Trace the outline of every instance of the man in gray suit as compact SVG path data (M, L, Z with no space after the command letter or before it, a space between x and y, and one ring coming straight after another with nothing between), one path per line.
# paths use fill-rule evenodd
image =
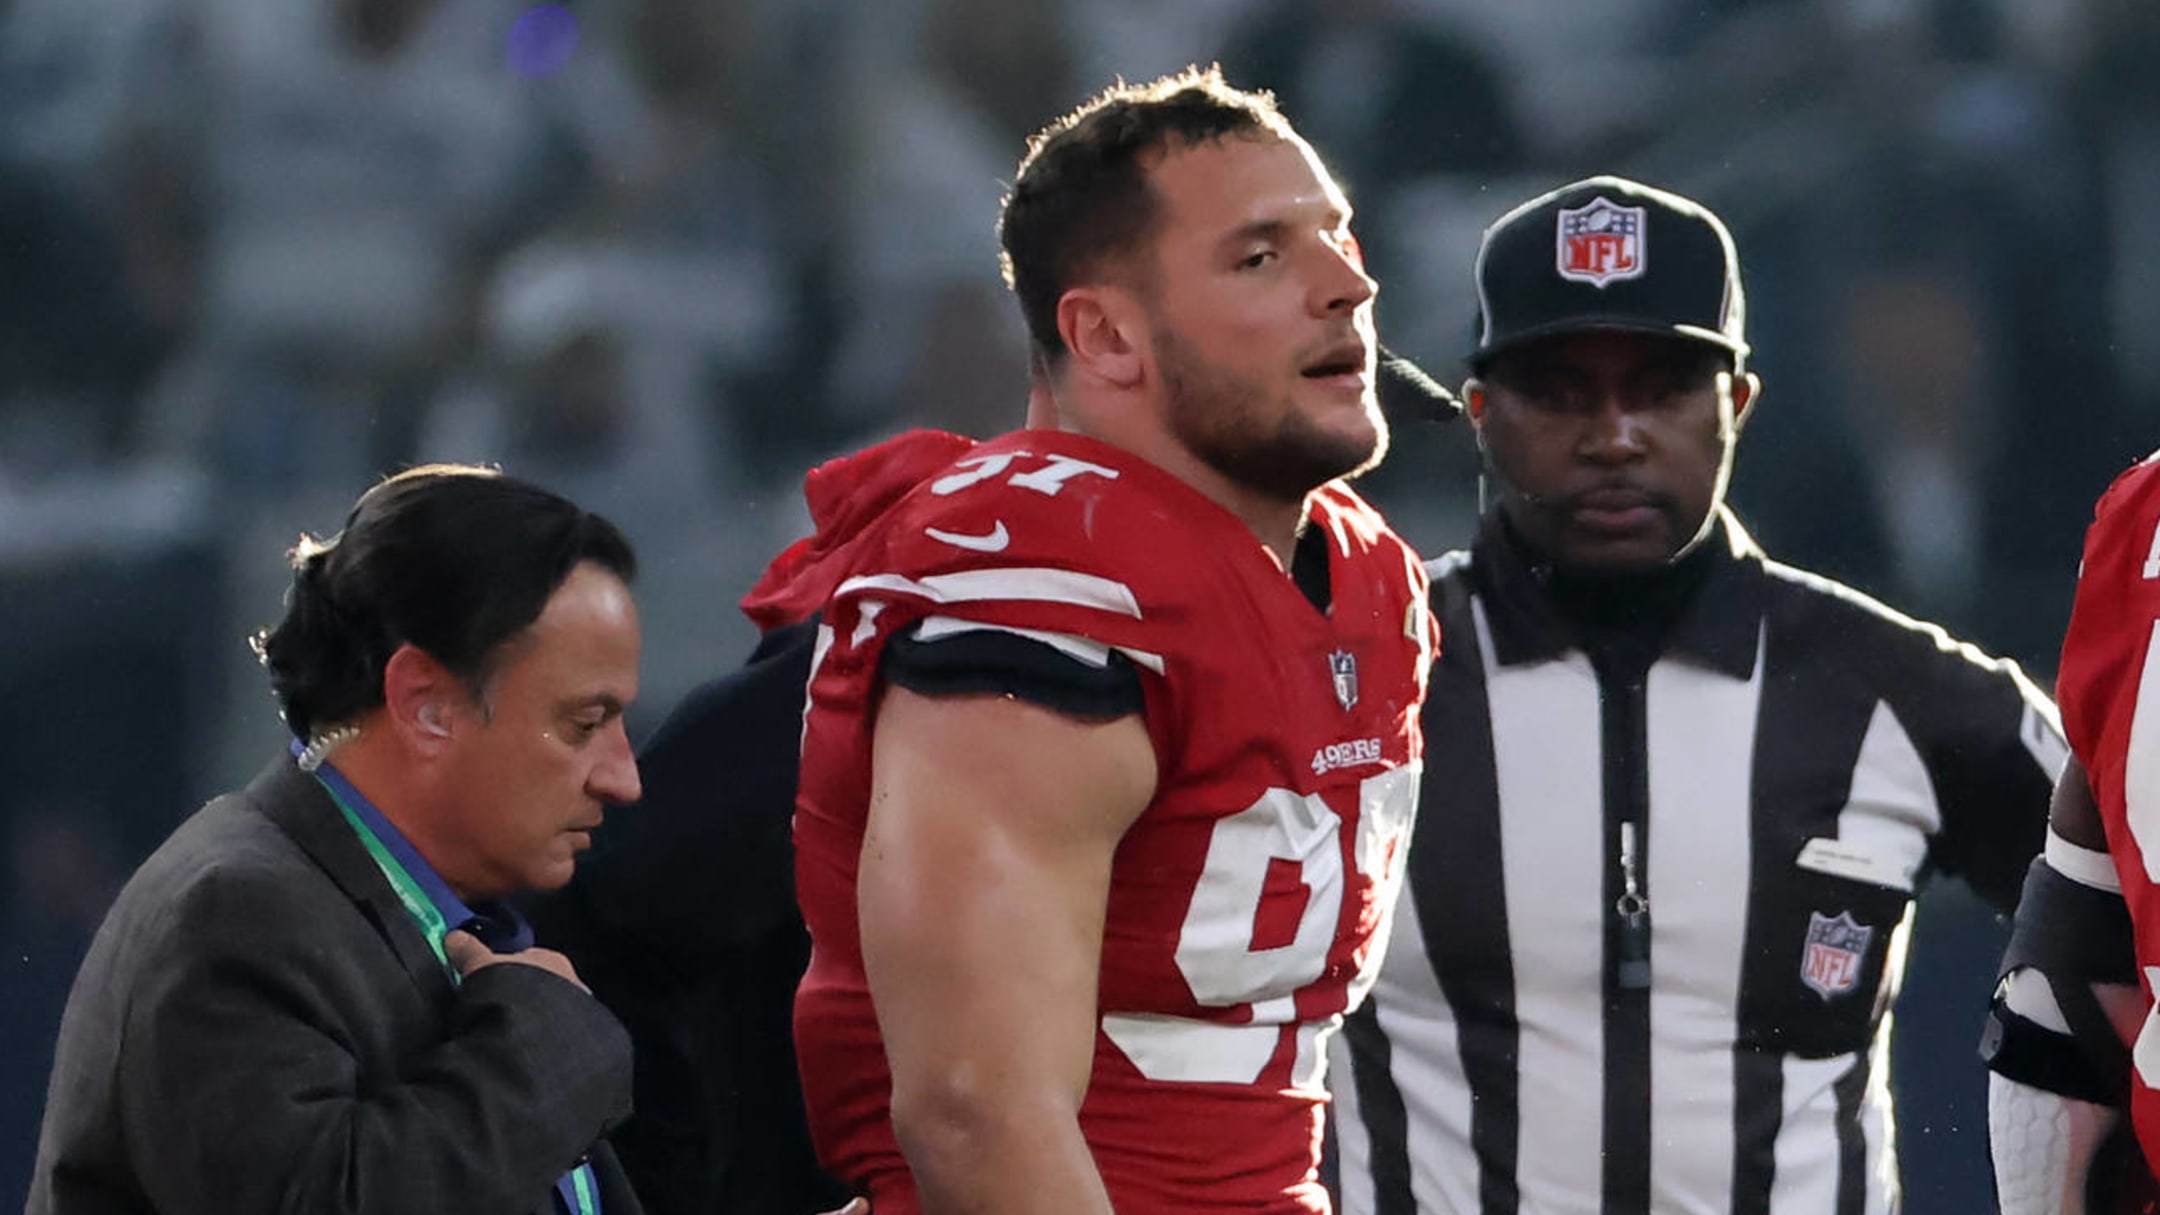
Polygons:
M296 742L244 790L216 799L181 825L128 882L89 951L63 1018L27 1214L379 1211L635 1215L640 1209L601 1136L630 1112L631 1044L562 955L536 947L505 896L564 885L608 806L636 800L640 782L621 714L636 692L640 634L630 590L634 552L614 526L551 493L484 469L432 465L393 477L363 494L337 537L299 543L283 621L256 641Z

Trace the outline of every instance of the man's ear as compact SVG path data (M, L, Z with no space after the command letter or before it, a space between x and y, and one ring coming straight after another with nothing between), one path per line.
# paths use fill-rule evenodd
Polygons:
M1760 377L1750 370L1735 378L1731 388L1735 430L1738 431L1748 418L1752 416L1753 409L1760 398L1762 387Z
M1483 444L1482 429L1487 401L1485 383L1481 378L1473 377L1465 381L1461 395L1464 411L1476 430L1479 444Z
M1068 349L1069 370L1118 388L1130 389L1143 383L1149 353L1138 307L1130 292L1108 284L1070 288L1058 301L1057 318L1060 333Z
M463 684L435 658L410 643L400 645L386 664L383 679L386 716L394 733L422 752L439 751L455 731L456 704L464 693Z

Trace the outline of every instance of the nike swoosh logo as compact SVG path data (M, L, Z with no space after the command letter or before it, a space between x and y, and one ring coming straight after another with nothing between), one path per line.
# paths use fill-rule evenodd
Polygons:
M977 552L990 553L1000 552L1008 546L1010 539L1006 526L998 520L990 532L980 535L972 535L948 532L934 527L925 528L926 534L932 538L955 546Z

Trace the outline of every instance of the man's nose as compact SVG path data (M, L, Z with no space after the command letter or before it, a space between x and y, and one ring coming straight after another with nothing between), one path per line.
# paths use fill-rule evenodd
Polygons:
M1374 298L1378 290L1378 283L1365 269L1360 255L1354 247L1342 248L1331 246L1328 256L1328 269L1321 285L1322 314L1352 310Z
M619 718L611 726L606 744L607 750L593 770L588 785L592 795L609 804L620 805L638 801L643 793L634 752L622 722Z
M1589 414L1581 447L1584 457L1600 462L1624 462L1639 458L1646 450L1642 416L1632 408L1617 390L1603 392Z

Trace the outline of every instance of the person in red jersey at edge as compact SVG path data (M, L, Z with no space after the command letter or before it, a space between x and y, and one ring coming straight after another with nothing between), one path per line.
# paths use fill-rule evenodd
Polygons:
M883 1215L960 1212L1327 1211L1318 1173L1326 1037L1363 994L1383 947L1419 781L1424 672L1438 642L1417 557L1343 481L1377 462L1387 441L1376 399L1373 300L1341 189L1265 96L1234 90L1212 69L1110 89L1032 140L1000 219L1005 262L1060 429L1027 430L974 446L884 509L829 509L804 576L846 569L822 612L809 690L796 821L797 885L814 952L796 1003L796 1042L814 1138L824 1164Z
M2085 541L2076 597L2060 660L2056 694L2072 756L2056 787L2045 854L2035 862L2017 916L1983 1050L1994 1070L1989 1091L1991 1146L2004 1215L2068 1215L2160 1211L2160 1187L2152 1178L2160 1157L2160 863L2160 652L2160 452L2120 476L2099 500ZM2125 1108L2135 1137L2122 1133Z

